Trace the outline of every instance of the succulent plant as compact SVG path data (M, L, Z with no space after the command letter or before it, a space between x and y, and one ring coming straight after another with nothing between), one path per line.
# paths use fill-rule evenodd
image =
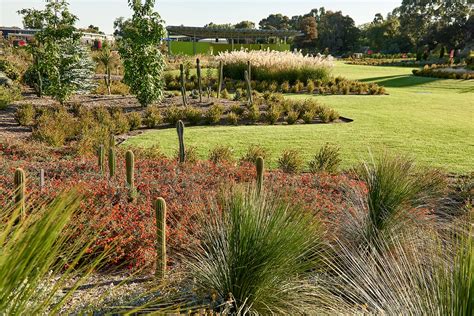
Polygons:
M110 147L109 149L108 162L109 170L109 174L110 178L113 178L115 174L116 170L116 158L115 149L114 147Z
M248 104L250 106L254 105L253 104L252 90L250 78L248 71L247 69L244 74L245 79L247 84L247 88Z
M14 173L15 200L15 202L16 206L20 208L21 216L23 217L25 210L25 184L26 178L24 170L20 168L17 168Z
M221 60L219 63L219 70L218 81L217 94L217 98L219 98L221 93L222 86L223 80L223 63Z
M184 136L184 124L180 119L177 123L177 131L179 142L179 161L180 163L184 163L185 161L185 155Z
M130 150L129 149L126 153L125 158L126 156L126 180L127 184L130 188L134 188L134 170L135 160L133 152Z
M160 197L154 202L154 206L156 217L156 226L157 238L156 249L157 253L156 266L156 271L155 273L156 277L161 278L165 276L167 259L166 252L166 214L167 212L166 203L164 199Z
M199 98L199 102L202 102L202 84L201 71L201 67L199 58L196 59L197 69L196 67L197 74L198 86Z
M186 93L186 83L183 64L180 64L180 76L181 94L182 96L183 106L187 106Z
M257 175L256 180L257 190L257 194L260 195L263 189L263 184L264 176L263 178L264 168L264 160L260 155L256 160L256 167Z
M100 145L98 149L98 165L100 173L102 174L104 170L104 168L105 152L104 145Z

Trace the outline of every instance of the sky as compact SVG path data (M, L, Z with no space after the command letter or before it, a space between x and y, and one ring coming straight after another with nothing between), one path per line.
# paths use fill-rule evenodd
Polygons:
M243 20L249 20L255 22L257 26L259 21L273 13L281 13L290 17L294 15L301 15L307 13L313 8L319 8L324 6L326 10L342 11L344 15L350 15L358 25L371 21L376 13L382 13L384 16L394 8L400 5L401 0L338 0L326 1L304 0L204 0L200 1L184 0L157 0L155 8L168 25L203 26L208 23L230 23L234 24ZM79 17L76 27L86 27L91 24L97 26L106 33L113 33L113 21L118 17L122 16L127 17L132 16L126 0L69 0L71 11ZM23 8L35 8L40 9L44 7L45 0L0 0L0 26L22 26L21 18L16 12Z

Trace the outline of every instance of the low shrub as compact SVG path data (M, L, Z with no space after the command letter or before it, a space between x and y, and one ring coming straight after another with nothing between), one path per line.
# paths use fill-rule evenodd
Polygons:
M286 122L291 125L292 124L293 124L298 120L299 116L299 112L292 110L290 110L287 115L286 118Z
M184 111L185 120L191 125L198 125L202 120L203 115L202 111L198 108L188 106Z
M227 116L227 120L229 124L234 125L238 125L239 119L239 115L233 112L230 112Z
M114 110L112 114L112 122L113 120L112 128L112 132L115 134L122 134L126 133L130 131L130 126L128 118L123 112L122 108L118 109L119 108L115 109Z
M227 89L225 87L225 89L221 91L221 93L220 97L224 99L229 99L230 97L230 95Z
M15 115L15 119L20 125L25 126L31 126L35 124L36 111L33 105L29 103L27 103L17 108Z
M278 160L278 165L280 169L284 172L289 173L298 173L302 170L303 166L303 160L298 150L284 150L282 154Z
M282 93L288 93L290 90L291 89L290 84L288 81L284 81L280 86L280 89Z
M180 120L184 120L184 113L183 109L173 105L173 106L168 107L165 109L163 114L165 122L174 126Z
M128 124L130 128L130 130L135 130L141 127L142 125L142 117L140 113L138 112L129 112L131 113L127 113Z
M205 119L208 124L215 124L219 123L223 114L224 110L223 106L219 104L215 104L208 108L204 115Z
M245 116L249 121L254 122L258 122L258 121L260 118L260 111L259 107L255 104L254 104L248 108L245 112Z
M13 102L20 99L21 97L20 89L16 86L15 86L8 88L0 85L0 110L2 110L6 108Z
M307 91L308 93L312 94L314 92L315 88L315 84L313 80L309 79L307 82L307 87L306 85Z
M58 147L63 146L67 139L74 136L76 128L76 122L71 114L61 107L62 108L47 110L41 114L37 120L33 130L32 137L37 140L42 141L53 147Z
M339 116L338 112L332 109L328 108L323 108L325 109L318 114L319 118L323 123L327 123L332 122L339 118Z
M303 112L302 118L305 124L309 124L312 123L316 115L316 113L312 110L307 110Z
M163 122L163 118L161 115L159 108L154 106L149 106L145 111L143 121L144 125L148 127L149 128L154 128L161 124Z
M265 119L268 123L273 125L274 124L279 120L282 114L282 110L280 105L278 104L273 104L271 105L270 105L266 112L265 117Z
M335 173L337 170L341 161L339 151L339 147L326 143L319 151L309 163L309 168L310 172L314 173L324 171L324 172Z
M238 115L240 115L244 114L245 110L245 107L242 106L238 104L232 104L230 108L230 111Z
M231 162L235 161L234 160L233 155L233 150L228 146L222 145L214 148L210 150L209 155L209 160L214 163Z
M253 164L255 163L258 157L262 157L264 160L268 161L270 157L269 151L265 148L260 145L259 145L253 144L255 145L250 145L245 154L240 160L242 161L240 162L247 162Z

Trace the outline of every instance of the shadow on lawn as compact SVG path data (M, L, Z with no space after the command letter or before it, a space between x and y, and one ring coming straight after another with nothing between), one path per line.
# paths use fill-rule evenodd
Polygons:
M393 75L391 76L376 77L361 79L358 81L365 82L374 82L385 87L408 87L426 84L434 81L441 80L437 78L419 77L411 75Z

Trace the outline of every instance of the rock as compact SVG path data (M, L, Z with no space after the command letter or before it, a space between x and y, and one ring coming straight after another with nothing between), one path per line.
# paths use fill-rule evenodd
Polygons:
M4 72L0 72L0 86L4 86L8 88L11 88L13 85L13 81L9 78L7 76Z

